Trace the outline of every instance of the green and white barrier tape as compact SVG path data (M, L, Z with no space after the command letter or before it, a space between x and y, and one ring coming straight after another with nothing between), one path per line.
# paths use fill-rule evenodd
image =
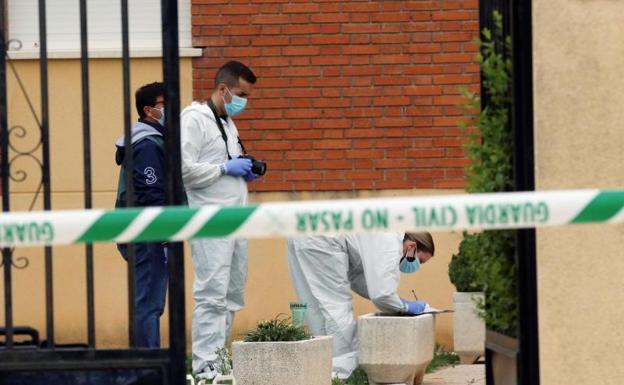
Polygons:
M453 195L427 197L423 196L344 200L284 202L232 207L208 206L199 208L179 207L156 207L140 209L57 211L4 213L0 215L0 247L29 245L56 245L99 242L177 241L206 237L232 237L261 238L300 235L351 233L355 232L424 230L433 231L528 228L586 223L624 223L624 190L574 190L564 191Z

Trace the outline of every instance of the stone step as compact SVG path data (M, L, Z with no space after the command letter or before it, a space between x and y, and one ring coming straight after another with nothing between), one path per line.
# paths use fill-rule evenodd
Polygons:
M485 374L485 364L475 364L473 365L457 365L453 367L448 367L435 372L425 375L422 385L486 385Z

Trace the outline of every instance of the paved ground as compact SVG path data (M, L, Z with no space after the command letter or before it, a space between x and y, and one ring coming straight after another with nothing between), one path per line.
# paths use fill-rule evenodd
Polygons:
M458 365L454 367L449 367L430 374L426 374L422 383L422 385L485 385L485 364L475 364L473 365Z

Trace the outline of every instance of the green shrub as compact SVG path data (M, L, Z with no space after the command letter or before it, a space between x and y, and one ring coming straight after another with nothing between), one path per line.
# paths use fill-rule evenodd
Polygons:
M513 190L512 167L512 133L510 124L511 82L510 38L503 36L502 16L497 11L493 11L494 30L482 30L482 38L477 42L480 48L479 60L482 76L482 90L486 102L482 109L480 96L466 89L461 90L466 102L463 107L468 118L466 123L459 124L469 130L469 138L465 147L467 155L471 162L466 168L468 192L501 192ZM514 336L517 328L516 266L514 261L516 235L516 231L487 231L477 234L465 234L458 252L449 266L449 274L452 281L457 287L478 289L485 291L485 303L480 303L480 312L488 328Z
M477 270L477 281L483 285L483 290L485 294L485 302L478 303L480 315L485 321L488 328L508 335L515 336L516 332L518 311L517 306L517 294L516 290L517 272L514 260L516 231L486 231L479 234L479 241L484 257Z
M304 326L295 326L291 323L289 318L280 318L279 316L274 319L266 321L262 321L258 322L256 329L249 332L245 335L244 342L266 342L289 341L296 341L309 339L312 338Z
M450 280L455 287L457 292L473 292L482 291L483 287L479 284L476 270L478 267L479 261L482 255L482 251L479 242L479 234L470 234L464 232L462 241L460 244L458 253L453 255L449 267L449 276Z
M481 97L464 87L461 91L466 101L463 107L468 116L468 123L473 123L476 130L471 130L465 147L467 156L472 161L466 168L469 192L498 192L509 191L513 189L512 175L512 135L510 123L511 83L511 69L512 64L509 58L511 41L509 37L503 40L502 17L496 10L492 15L495 23L494 31L490 31L486 28L482 32L483 39L476 41L480 48L480 53L477 57L482 73L482 91L486 97L486 105L481 109ZM461 122L460 126L467 127L466 122Z

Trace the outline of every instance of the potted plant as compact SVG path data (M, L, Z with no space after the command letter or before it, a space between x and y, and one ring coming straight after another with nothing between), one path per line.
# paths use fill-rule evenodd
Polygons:
M255 330L248 332L243 341L237 341L232 344L234 378L236 378L237 385L264 385L289 384L331 385L332 355L332 336L311 337L304 327L294 325L287 319L278 317L272 320L259 322Z
M461 364L474 364L478 358L484 356L485 340L485 322L479 315L478 304L484 303L484 294L478 280L478 268L482 253L480 246L480 240L481 234L469 234L465 232L458 252L452 256L449 266L449 277L456 289L453 298L453 333L454 351L459 356Z
M230 354L226 347L221 347L216 350L217 356L216 365L217 363L217 372L219 373L213 380L212 384L226 384L237 385L235 379L232 374L232 359Z
M510 109L512 98L511 77L511 39L503 35L503 21L500 13L495 10L492 14L493 29L482 29L482 38L477 42L481 53L477 56L481 70L481 96L464 89L462 92L467 101L465 107L472 130L466 145L466 153L471 162L467 169L468 192L499 192L510 191L514 189L512 177L512 153L513 155ZM478 303L479 313L486 322L486 351L490 354L492 367L487 368L493 376L494 384L515 384L517 380L516 372L517 345L517 307L515 249L516 231L487 231L474 235L467 235L462 242L464 249L476 247L481 251L476 265L472 264L477 286L483 288L485 300Z

